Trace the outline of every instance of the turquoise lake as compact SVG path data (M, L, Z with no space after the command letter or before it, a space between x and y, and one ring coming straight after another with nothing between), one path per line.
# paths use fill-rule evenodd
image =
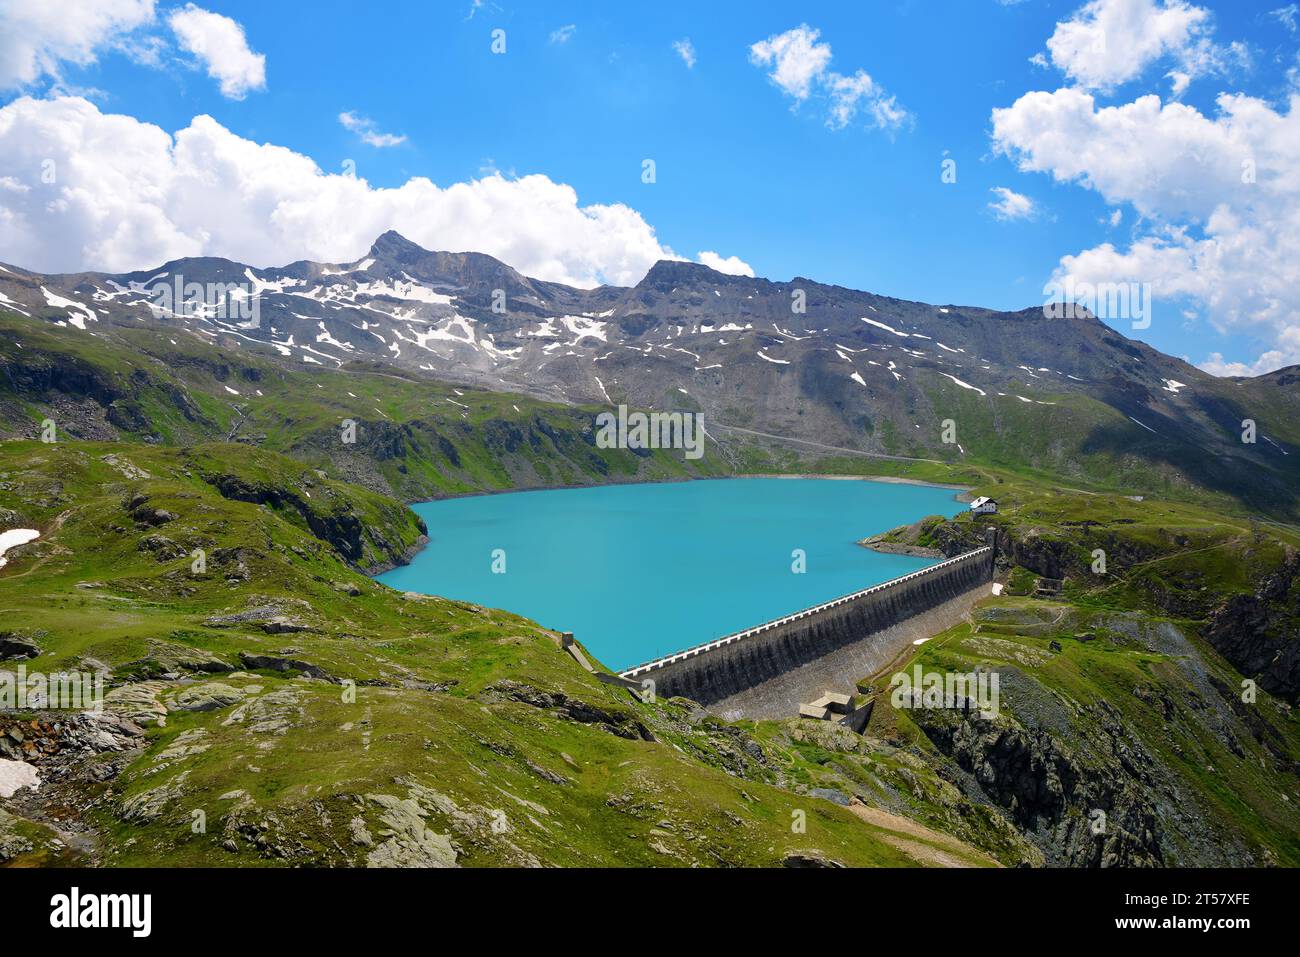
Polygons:
M516 612L554 630L569 631L607 666L621 670L931 565L931 560L875 553L856 544L862 538L934 514L955 515L961 508L952 489L854 480L804 479L727 479L508 493L420 503L412 506L428 524L430 543L408 564L377 578L392 588L444 596ZM793 572L795 548L806 554L806 572ZM503 550L505 573L493 573L495 550Z

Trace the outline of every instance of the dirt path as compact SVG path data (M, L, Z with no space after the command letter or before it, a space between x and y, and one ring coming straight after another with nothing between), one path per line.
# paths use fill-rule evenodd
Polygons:
M866 823L890 833L880 835L883 840L925 866L968 868L982 866L1001 866L985 853L953 837L933 830L913 820L855 801L847 809Z
M823 444L809 440L777 435L739 427L714 423L713 428L733 432L737 432L774 440L808 446L823 450L870 458L910 462L921 462L930 464L945 465L950 464L939 460L919 458L872 452Z

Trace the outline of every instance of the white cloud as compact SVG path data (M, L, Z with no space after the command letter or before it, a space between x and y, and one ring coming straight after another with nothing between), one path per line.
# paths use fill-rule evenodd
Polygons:
M1295 360L1288 360L1287 355L1280 350L1270 350L1253 363L1247 363L1225 360L1220 352L1212 352L1207 359L1198 365L1201 369L1213 375L1224 376L1254 377L1284 367Z
M98 0L92 3L85 0L0 0L0 90L11 90L29 86L48 77L58 82L62 62L85 66L95 62L98 53L118 41L122 36L152 21L154 17L154 0Z
M826 125L832 129L844 129L861 110L870 116L870 125L887 130L896 129L910 119L908 112L861 68L851 75L844 75L829 69L832 53L830 45L819 41L820 31L805 24L750 45L749 60L755 66L770 67L769 80L800 104L817 91L829 100Z
M895 129L908 119L907 111L898 106L895 97L885 94L864 71L860 70L852 76L845 76L832 72L827 74L826 87L830 96L830 106L827 124L831 129L844 129L859 111L865 109L871 116L873 125L882 129Z
M393 188L375 188L360 178L323 172L310 158L285 148L241 138L208 116L199 116L174 135L129 116L106 114L84 98L20 99L0 108L0 179L9 177L28 190L0 190L0 259L41 271L143 270L181 256L215 255L259 265L278 265L301 258L342 263L356 259L380 233L391 227L426 248L481 251L497 257L532 276L582 286L637 283L656 260L676 257L638 212L622 204L581 205L574 188L537 174L509 180L497 173L443 188L420 176ZM38 175L46 158L53 160L57 182L44 185Z
M738 275L753 278L756 274L751 266L736 256L724 257L714 251L701 251L698 255L699 262L719 272L731 275Z
M693 68L697 60L695 48L689 38L684 38L673 42L672 47L674 51L678 54L688 68Z
M1175 93L1180 93L1195 77L1218 72L1249 59L1244 44L1217 45L1211 40L1212 16L1208 10L1180 0L1090 0L1067 20L1059 22L1046 44L1052 64L1084 89L1108 90L1140 76L1150 64L1170 57L1179 67L1168 75L1174 79Z
M219 81L221 93L229 99L243 99L249 91L265 88L265 56L251 51L242 26L231 18L202 9L191 3L184 8L171 11L168 21L182 48L193 54L206 68L208 75Z
M366 144L376 148L385 148L395 146L406 142L407 136L384 133L378 130L374 121L366 117L360 116L351 111L344 111L337 116L341 125L353 132Z
M576 32L577 28L575 24L569 24L560 27L550 33L549 38L549 43L554 44L563 44L568 42Z
M1300 6L1294 3L1287 6L1270 11L1269 15L1277 19L1290 33L1296 33L1298 28L1298 18L1300 18Z
M1097 192L1109 205L1132 204L1146 226L1124 250L1107 243L1062 258L1056 276L1082 282L1151 282L1157 300L1185 297L1203 305L1208 320L1221 331L1251 334L1270 343L1259 370L1300 361L1300 255L1300 180L1293 174L1300 151L1300 93L1293 94L1284 111L1252 96L1220 94L1215 115L1206 116L1193 107L1147 95L1127 104L1099 108L1091 95L1075 89L1027 93L1009 108L993 111L993 149L1015 159L1021 171L1047 172L1060 182L1075 182ZM1220 368L1212 357L1204 368Z
M829 44L817 42L821 31L803 25L752 44L750 51L750 62L756 65L773 67L768 77L786 93L800 101L808 97L815 82L821 80L833 56Z
M1022 219L1032 219L1037 213L1037 207L1035 203L1030 197L1016 192L1006 187L998 186L990 189L998 198L988 204L988 208L992 210L998 219L1006 221Z

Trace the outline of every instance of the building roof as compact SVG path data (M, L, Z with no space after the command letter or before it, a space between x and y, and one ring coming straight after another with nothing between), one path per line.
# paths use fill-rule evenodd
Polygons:
M996 502L990 498L985 496L982 496L977 498L970 503L970 508L977 508L987 504L991 504L996 505Z

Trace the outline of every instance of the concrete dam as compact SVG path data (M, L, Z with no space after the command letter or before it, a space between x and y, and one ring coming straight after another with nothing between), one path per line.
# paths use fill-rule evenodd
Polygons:
M994 572L995 550L985 546L921 570L621 672L621 677L639 683L652 680L656 696L684 696L707 706L727 718L780 718L796 714L801 703L814 700L823 690L852 689L855 681L886 666L917 639L931 636L961 621L977 599L988 595Z

